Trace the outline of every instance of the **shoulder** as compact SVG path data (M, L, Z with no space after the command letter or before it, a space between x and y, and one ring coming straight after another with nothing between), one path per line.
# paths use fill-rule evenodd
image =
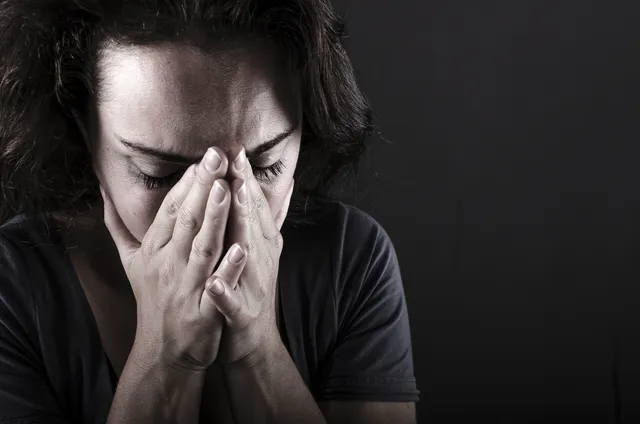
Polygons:
M307 308L301 311L304 321L313 319L314 347L320 342L321 371L315 379L314 394L318 400L341 400L415 402L418 395L413 370L410 329L402 279L393 243L384 229L372 216L356 207L332 200L324 205L313 230L300 231L300 243L296 243L297 275L304 277L296 281L310 294L297 300ZM285 236L285 249L288 242Z
M16 216L0 226L0 267L3 271L0 277L2 281L0 288L3 292L11 289L26 295L30 288L26 283L29 279L29 274L34 271L34 266L39 256L38 252L39 246L48 242L40 222L34 219L29 219L22 216Z
M0 225L0 314L5 318L10 315L19 322L21 326L32 329L39 324L36 311L41 304L42 299L51 299L56 297L49 295L56 292L55 288L46 283L52 281L52 275L62 272L61 262L57 260L60 247L56 241L53 230L45 219L29 218L22 216L17 216Z
M96 344L93 339L88 338L86 329L91 323L77 306L79 297L68 283L70 276L65 259L65 253L55 230L47 220L16 217L0 226L0 363L10 363L10 367L0 367L0 422L13 422L16 417L29 417L38 422L36 416L56 417L71 412L75 415L82 412L82 399L88 396L98 396L104 393L103 389L96 385L96 378L104 378L105 373L97 373L93 367L99 356L88 356ZM77 389L69 393L68 388L79 384Z
M28 355L34 352L38 343L36 307L33 284L37 281L36 276L42 267L39 259L38 246L45 240L37 222L18 216L0 226L0 321L2 325L0 332L0 344L6 351L10 345L20 355Z
M292 223L287 222L282 232L294 238L303 237L307 240L313 239L315 241L325 240L325 244L349 245L347 247L371 249L379 245L386 245L391 243L388 235L381 225L371 216L362 210L356 207L337 200L329 199L314 199L313 211L304 219Z
M0 262L5 271L1 274L6 277L11 276L15 279L26 278L32 273L45 266L50 252L60 247L55 236L53 230L46 219L30 218L23 216L16 216L0 226Z
M309 216L309 222L301 224L292 224L282 230L288 257L295 257L298 267L305 267L304 274L311 270L326 283L331 282L335 301L346 307L372 291L385 291L392 290L401 295L402 284L394 246L389 236L382 226L371 216L357 207L335 200L316 200L313 216Z

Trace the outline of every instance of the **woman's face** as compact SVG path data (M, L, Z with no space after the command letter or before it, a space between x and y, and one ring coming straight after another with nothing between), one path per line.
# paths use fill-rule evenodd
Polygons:
M210 146L219 147L231 163L243 146L244 147L274 215L283 204L296 167L300 146L300 104L293 81L272 47L255 44L239 49L208 53L178 45L155 47L106 47L99 66L101 93L89 134L93 134L92 152L95 170L105 190L110 193L120 217L133 235L140 241L152 222L163 199L189 165L199 161Z

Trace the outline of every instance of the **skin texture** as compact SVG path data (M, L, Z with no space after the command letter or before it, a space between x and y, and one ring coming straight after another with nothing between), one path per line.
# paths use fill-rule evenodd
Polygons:
M133 151L121 143L116 136L150 147L190 157L193 164L201 159L208 147L219 147L232 161L243 147L249 152L263 142L294 127L299 119L299 103L286 72L277 61L277 55L267 46L255 44L243 49L204 54L198 50L179 46L107 48L101 70L101 76L104 82L101 99L96 108L96 120L91 131L95 135L94 166L103 187L113 200L114 205L125 226L138 240L142 240L169 188L149 190L139 183L139 172L154 176L164 176L186 169L187 165L170 163ZM292 181L300 147L300 126L297 130L279 145L252 161L253 166L268 166L281 159L285 166L282 175L259 182L274 215L283 204Z
M153 47L135 47L107 46L99 63L100 91L94 114L86 129L95 169L102 186L108 232L77 237L79 246L104 245L96 240L114 241L130 281L139 306L144 296L151 296L148 305L157 305L164 295L155 295L144 286L148 276L164 276L161 264L180 263L171 271L186 274L192 259L188 251L194 234L179 241L175 234L185 233L179 210L170 220L165 212L167 195L178 180L196 181L202 168L201 160L209 148L213 148L223 160L222 171L206 178L206 186L211 188L214 179L224 180L229 214L226 224L227 238L225 248L216 247L216 257L228 256L228 247L237 242L245 252L241 271L229 278L212 267L204 273L216 271L193 297L210 300L219 311L215 315L209 307L198 319L210 318L213 325L225 325L218 353L202 350L189 350L205 364L217 356L203 389L203 406L227 398L237 423L256 423L269 417L280 423L296 422L319 423L414 423L415 419L414 404L359 402L331 402L316 404L280 339L275 323L274 302L275 284L282 241L279 230L287 210L300 148L300 101L296 94L296 85L272 46L256 43L205 53L196 49L169 44ZM113 274L116 256L104 253L97 257L77 260L89 263L86 281ZM202 207L187 208L183 205L208 205L206 191L200 190L201 203L187 201L196 188L183 189L177 206L192 215L207 216ZM167 161L127 146L122 139L144 148L187 157L182 163ZM141 182L140 173L158 177L176 174L175 179L165 187L150 189ZM257 156L252 153L266 141L288 131L288 136L273 148ZM133 352L142 357L155 346L154 340L139 340L137 334ZM143 266L127 267L125 259L135 250L143 251L140 262L151 268L141 273ZM266 178L258 170L282 160L282 174ZM160 259L159 253L168 242L184 246L181 259L174 257L179 249L164 249L167 257ZM213 294L212 283L216 274L226 280L222 294ZM228 412L214 413L215 422L232 423ZM234 160L246 154L248 158L244 169L237 169ZM238 194L244 180L248 201L239 203ZM105 319L101 331L104 345L109 333L109 320ZM84 283L88 298L100 283ZM157 260L144 262L144 249L155 253ZM95 294L94 315L106 299ZM149 234L166 234L160 247ZM115 294L113 303L122 304L121 294ZM120 364L125 362L127 348L122 350ZM157 323L161 319L149 316L146 322ZM206 422L210 416L206 412L199 421ZM188 327L173 332L184 335ZM183 174L192 163L196 169ZM123 394L123 411L128 408ZM134 278L133 267L141 275ZM178 350L191 347L178 344ZM156 228L154 222L167 224ZM185 296L174 296L182 302Z

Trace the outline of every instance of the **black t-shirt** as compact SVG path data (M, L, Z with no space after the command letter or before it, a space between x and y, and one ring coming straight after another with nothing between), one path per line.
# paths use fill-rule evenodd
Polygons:
M285 242L279 269L279 311L281 336L298 370L316 400L418 401L418 393L414 376L408 316L400 272L392 243L380 225L364 212L339 202L327 201L312 221L302 224L285 223L282 231ZM46 219L28 219L16 217L0 227L0 424L67 423L105 423L118 382L102 347L97 326L87 299L59 236Z

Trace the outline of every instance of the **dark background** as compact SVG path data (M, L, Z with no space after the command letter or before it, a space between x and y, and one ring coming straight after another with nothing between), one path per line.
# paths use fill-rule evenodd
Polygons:
M350 36L346 43L363 90L372 104L382 136L374 137L359 179L356 204L376 218L392 237L401 264L411 319L416 371L422 399L418 407L420 423L495 423L640 422L640 224L640 137L640 6L638 1L574 1L336 0L337 10L346 17Z

